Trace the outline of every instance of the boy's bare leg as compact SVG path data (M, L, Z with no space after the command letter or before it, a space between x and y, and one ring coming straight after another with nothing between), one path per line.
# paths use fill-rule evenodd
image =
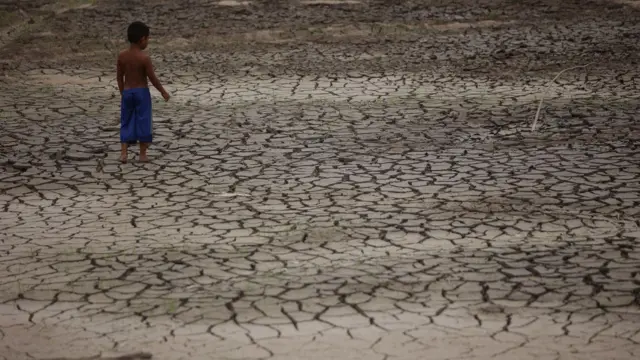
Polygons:
M127 162L128 152L128 144L126 143L122 143L121 146L121 153L120 160L122 163L126 163Z
M142 162L148 162L149 160L147 154L147 150L149 146L149 144L147 143L142 143L141 141L140 146L140 159L138 159Z

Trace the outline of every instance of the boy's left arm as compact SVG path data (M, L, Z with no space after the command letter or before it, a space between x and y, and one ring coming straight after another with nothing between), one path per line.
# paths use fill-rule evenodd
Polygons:
M117 60L117 75L116 73L117 78L117 82L120 94L122 96L124 89L124 73L123 68L121 62L120 55Z

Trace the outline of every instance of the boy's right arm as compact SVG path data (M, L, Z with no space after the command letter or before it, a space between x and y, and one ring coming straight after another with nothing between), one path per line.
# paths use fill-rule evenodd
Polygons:
M122 95L123 94L124 86L124 74L123 67L121 63L121 55L119 55L117 61L117 75L116 73L117 78L117 82L120 94Z
M163 87L158 79L155 74L153 66L151 60L149 56L145 56L145 65L146 73L149 79L152 84L162 95L166 102L167 101L168 101L170 97L169 95Z

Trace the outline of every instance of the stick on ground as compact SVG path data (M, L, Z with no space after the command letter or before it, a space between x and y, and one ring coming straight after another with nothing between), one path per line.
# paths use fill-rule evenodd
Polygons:
M547 92L545 91L541 97L537 109L533 124L532 125L531 131L534 132L540 115L541 109L543 104L544 96ZM574 67L567 68L559 72L548 84L546 89L545 90L548 90L550 84L556 81L559 76L563 73L570 70L587 67L594 63L589 63L585 65L574 66Z

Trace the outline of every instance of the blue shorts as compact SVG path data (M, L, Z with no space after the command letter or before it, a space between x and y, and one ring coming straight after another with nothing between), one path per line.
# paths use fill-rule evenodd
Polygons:
M148 88L134 88L124 90L122 95L121 106L120 135L121 143L127 143L132 144L137 142L148 143L152 143L152 105L150 91Z

